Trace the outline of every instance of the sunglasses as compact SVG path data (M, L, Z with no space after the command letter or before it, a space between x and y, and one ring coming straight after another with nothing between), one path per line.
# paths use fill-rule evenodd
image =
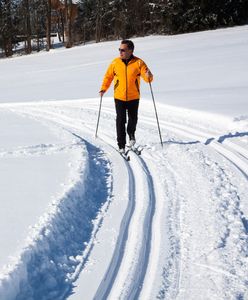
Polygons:
M119 52L126 52L126 49L123 49L119 48L119 50L118 48Z

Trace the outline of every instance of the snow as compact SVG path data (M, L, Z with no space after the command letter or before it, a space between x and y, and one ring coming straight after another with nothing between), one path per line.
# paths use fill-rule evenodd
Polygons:
M17 250L23 246L23 242L28 235L29 227L34 226L45 212L46 207L50 204L52 197L60 193L63 185L71 180L69 163L70 159L70 153L63 152L58 149L63 146L60 139L43 125L30 119L18 116L13 112L1 113L0 127L1 125L0 142L0 147L1 167L0 171L1 181L1 198L0 225L1 229L0 234L1 245L5 245L1 250L0 264L1 268L6 264L6 258L10 254L14 254ZM55 149L57 144L61 144L59 148Z
M248 91L247 60L247 26L205 32L180 35L170 37L158 36L134 39L136 50L135 54L145 60L155 76L154 89L156 96L156 100L171 105L201 110L233 116L240 115L247 111L247 100L246 96ZM62 49L52 50L48 53L43 53L12 59L5 59L0 62L1 74L1 89L0 102L8 102L79 99L96 97L103 76L109 63L118 53L119 41L91 44L70 49ZM149 86L143 83L142 94L143 98L150 98ZM15 81L15 89L11 87ZM107 95L112 95L111 89Z
M162 132L163 149L160 144L149 87L143 81L137 135L138 143L144 147L141 157L130 152L130 162L126 162L116 151L115 114L111 88L103 99L98 138L94 138L99 105L98 91L106 68L117 52L120 41L99 43L19 57L0 61L1 92L0 97L0 176L1 180L0 243L0 299L130 299L246 299L248 295L247 273L248 229L247 183L248 175L248 59L247 26L173 36L153 36L135 39L135 54L144 59L154 74L153 88Z

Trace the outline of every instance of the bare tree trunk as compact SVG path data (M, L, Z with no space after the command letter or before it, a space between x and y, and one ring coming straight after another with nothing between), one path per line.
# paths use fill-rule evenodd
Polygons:
M102 6L102 0L97 0L97 4L96 19L96 23L95 38L96 42L100 42L101 38L102 18L101 14Z
M26 22L26 40L27 42L26 53L29 54L32 52L31 38L32 34L30 18L30 5L29 0L25 0L25 6Z
M33 13L34 22L33 27L34 25L33 30L34 34L35 32L35 36L37 47L37 49L36 49L38 53L40 51L39 36L39 17L38 13L36 9L36 8L35 6L35 11Z
M66 48L68 48L72 47L73 42L72 41L72 0L65 0L65 44Z
M65 12L64 16L65 14L64 30L64 34L65 38L64 43L65 43L65 47L67 47L68 43L68 34L69 36L68 29L68 18L69 20L68 11L68 2L69 1L65 0Z
M86 43L86 27L84 23L83 27L83 31L84 41L84 46Z
M65 43L65 25L64 27L65 22L64 15L62 11L62 10L59 11L61 26L62 38L62 42Z
M68 11L69 18L68 31L68 35L69 45L71 48L73 43L72 38L72 0L69 0L69 13Z
M37 42L37 52L41 51L40 50L41 42L40 29L39 24L35 25L38 26L36 28ZM37 17L37 24L39 21L39 17Z
M47 8L46 25L46 39L47 43L46 45L46 49L48 52L51 48L51 0L47 0Z
M57 16L57 26L56 24L57 28L57 32L59 40L59 42L63 41L61 39L61 34L60 29L61 31L60 22L60 12L58 11L56 12Z
M11 2L7 0L6 0L3 2L3 6L5 6L6 10L6 17L5 15L6 23L6 29L3 34L3 45L6 57L9 57L13 55L12 42L12 29L11 10Z
M39 17L37 13L36 16L36 24L35 29L36 35L37 51L38 53L40 50L40 34L39 21Z

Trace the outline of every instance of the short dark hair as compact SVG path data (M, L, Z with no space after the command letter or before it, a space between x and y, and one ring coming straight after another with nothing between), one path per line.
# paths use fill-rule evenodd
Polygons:
M125 39L127 40L122 40L121 44L126 44L128 48L129 49L133 51L134 51L134 43L130 40Z

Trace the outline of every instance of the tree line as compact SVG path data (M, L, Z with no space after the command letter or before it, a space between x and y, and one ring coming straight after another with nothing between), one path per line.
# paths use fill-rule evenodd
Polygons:
M39 51L44 48L49 51L52 46L51 38L58 35L60 41L67 47L71 47L73 44L73 26L78 15L79 5L74 4L71 0L66 0L62 1L58 0L0 0L0 45L6 57L13 55L13 52L18 50L18 45L24 45L20 49L20 51L24 51L28 54L35 50Z
M129 38L135 36L143 36L153 34L174 34L198 31L230 26L248 24L248 0L155 0L151 1L143 0L78 0L77 2L70 0L0 0L0 47L5 56L11 56L13 52L18 50L17 46L21 43L25 46L20 50L30 54L33 50L39 51L45 48L48 50L53 46L51 43L51 37L56 34L60 40L66 47L70 47L77 43L83 43L94 40L97 42L104 40L108 40Z

